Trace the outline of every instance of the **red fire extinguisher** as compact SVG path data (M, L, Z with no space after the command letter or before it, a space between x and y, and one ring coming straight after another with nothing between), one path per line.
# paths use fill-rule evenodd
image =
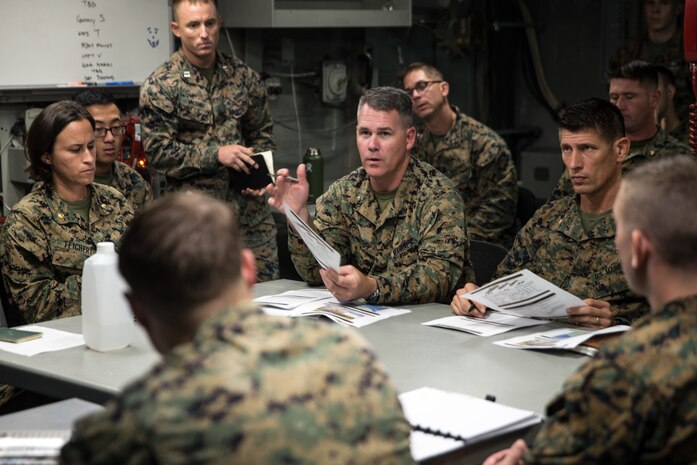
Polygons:
M143 147L141 135L141 124L138 116L134 115L129 115L125 121L126 131L122 145L122 160L141 174L146 181L149 181L149 175L145 153Z

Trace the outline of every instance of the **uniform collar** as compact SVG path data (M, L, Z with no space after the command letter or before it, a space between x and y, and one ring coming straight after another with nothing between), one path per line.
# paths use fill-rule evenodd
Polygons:
M63 224L74 223L76 215L69 211L67 204L61 199L51 184L46 182L41 182L36 185L35 189L45 195L54 220L57 224ZM89 214L91 221L95 213L100 217L109 216L114 210L113 199L109 199L104 193L104 191L98 188L93 183L87 186L90 191L90 199Z
M410 156L409 163L395 195L394 201L388 205L384 211L380 212L379 205L371 186L369 177L362 167L358 178L354 184L354 189L349 202L356 205L356 212L378 227L391 218L405 216L408 208L407 199L414 198L412 191L415 191L418 185L414 171L416 160Z
M450 107L455 114L455 118L453 124L438 144L434 144L433 150L437 148L444 149L456 148L462 144L460 137L455 137L455 133L460 126L467 117L456 105L450 105ZM419 132L418 136L424 146L433 143L431 134L425 124L423 124Z
M202 85L203 87L207 87L207 81L201 74L194 65L191 64L186 58L182 50L180 49L175 53L176 59L179 63L181 77L186 83ZM226 56L216 50L215 71L215 75L220 72L224 73L228 76L232 76L234 69L233 62Z
M558 201L557 208L567 213L557 218L550 226L551 230L557 231L573 239L577 242L588 240L604 238L613 238L615 235L615 224L612 215L604 218L588 233L585 232L581 221L579 204L580 198L579 194L574 194L564 197Z

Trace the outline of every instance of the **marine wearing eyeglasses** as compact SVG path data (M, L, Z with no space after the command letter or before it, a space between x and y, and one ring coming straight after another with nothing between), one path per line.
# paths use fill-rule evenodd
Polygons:
M95 168L95 182L113 187L123 194L136 212L152 201L153 197L150 186L141 175L131 167L121 162L121 147L126 128L121 121L121 113L112 95L105 91L99 91L90 89L77 94L73 99L87 110L96 122L94 131L96 159Z
M418 129L417 139L412 152L415 157L430 164L453 181L464 201L467 218L467 226L470 239L483 240L509 246L512 242L515 230L515 214L517 198L517 177L511 154L502 138L491 129L463 113L455 106L450 105L448 99L450 87L448 82L444 80L441 72L434 67L423 63L413 63L407 67L403 77L403 88L412 97L414 113L424 122Z

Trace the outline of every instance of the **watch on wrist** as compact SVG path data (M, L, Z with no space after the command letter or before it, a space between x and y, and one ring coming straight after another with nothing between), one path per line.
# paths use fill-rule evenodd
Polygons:
M374 304L377 303L381 295L380 291L379 286L376 286L376 289L372 294L365 298L366 302L370 304Z

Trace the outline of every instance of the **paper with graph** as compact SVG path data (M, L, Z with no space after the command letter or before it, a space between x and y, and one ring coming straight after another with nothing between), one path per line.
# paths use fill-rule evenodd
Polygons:
M556 318L567 317L566 308L585 305L581 299L566 291L526 269L520 271L493 281L460 297L486 305L489 309L525 317L546 318Z

